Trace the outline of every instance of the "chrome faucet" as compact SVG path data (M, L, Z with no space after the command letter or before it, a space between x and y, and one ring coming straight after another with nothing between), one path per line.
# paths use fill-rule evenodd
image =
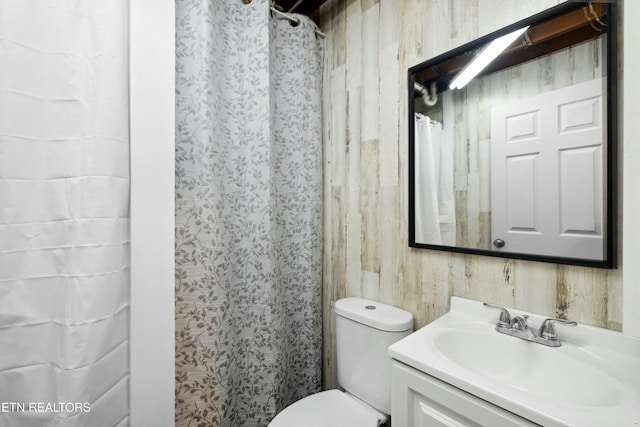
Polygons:
M506 308L484 302L483 305L488 308L496 309L501 311L498 323L498 325L505 326L510 326L511 322L511 316L509 312Z
M577 326L577 323L574 321L569 321L561 319L553 318L547 318L542 323L538 332L537 342L545 341L543 342L549 344L545 344L554 347L560 346L560 341L557 335L555 330L554 323L562 324L568 326Z
M536 334L533 329L529 327L528 322L529 316L525 315L513 317L511 322L509 328L507 328L505 333L524 339L531 341L535 341Z
M561 343L556 333L554 325L556 323L568 326L577 326L576 322L553 318L548 318L543 321L539 329L529 326L528 321L528 315L522 315L512 317L506 308L486 303L483 303L484 307L501 310L500 316L495 328L497 332L516 337L522 339L553 347L559 347Z

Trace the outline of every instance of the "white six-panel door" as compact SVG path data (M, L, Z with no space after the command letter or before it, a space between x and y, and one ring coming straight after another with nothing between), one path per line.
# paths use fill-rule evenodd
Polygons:
M491 172L492 242L501 239L505 245L500 248L494 245L493 249L509 252L523 252L551 256L602 259L604 250L603 233L603 195L602 146L606 131L603 127L602 106L602 79L597 79L495 107L491 111Z

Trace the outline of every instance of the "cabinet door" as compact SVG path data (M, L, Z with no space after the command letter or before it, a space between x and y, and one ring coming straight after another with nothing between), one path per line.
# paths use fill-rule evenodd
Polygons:
M538 425L441 381L394 360L392 367L392 426L397 427L505 427L518 426L529 427Z

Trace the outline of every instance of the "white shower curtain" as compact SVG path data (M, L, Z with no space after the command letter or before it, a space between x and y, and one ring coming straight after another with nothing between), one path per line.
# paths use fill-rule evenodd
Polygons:
M321 113L320 108L322 41L315 35L315 26L307 17L297 16L300 25L294 26L286 19L271 17L268 0L254 0L249 6L235 0L179 0L177 4L176 207L176 426L265 426L284 406L321 388L321 281L322 274Z
M0 406L0 426L128 426L128 201L129 171L128 167L127 0L74 1L68 0L0 0Z
M441 124L433 121L427 116L417 113L415 117L415 215L415 242L439 245L455 245L456 232L455 225L455 211L453 177L453 144L451 138L448 138Z

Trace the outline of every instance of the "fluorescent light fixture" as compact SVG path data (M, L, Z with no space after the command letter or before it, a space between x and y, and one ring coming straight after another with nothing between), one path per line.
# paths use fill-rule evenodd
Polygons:
M485 68L521 35L530 27L527 26L493 40L483 51L456 76L449 86L449 89L461 89Z

